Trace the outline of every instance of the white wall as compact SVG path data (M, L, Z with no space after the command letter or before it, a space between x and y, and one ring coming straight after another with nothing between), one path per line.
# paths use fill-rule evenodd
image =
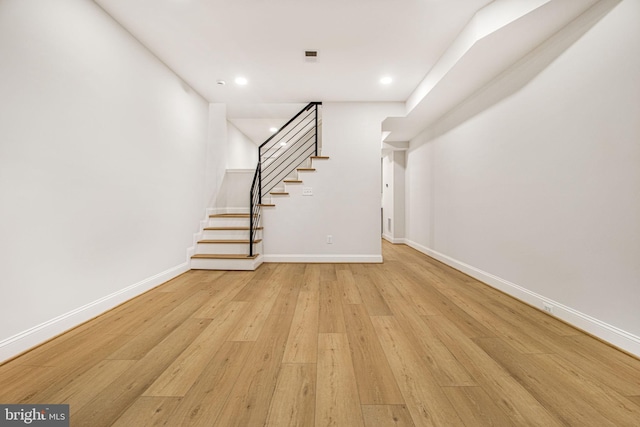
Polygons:
M401 243L405 236L405 179L406 167L405 152L402 150L384 152L382 159L382 187L383 229L383 237L387 240L393 243Z
M205 162L207 139L207 102L194 92L92 2L81 0L3 0L0 4L0 234L0 360L6 359L187 269L186 253L205 208Z
M255 173L254 169L227 169L223 180L222 185L217 194L215 208L215 213L244 213L249 212L250 206L250 193L251 187Z
M258 159L258 146L255 144L235 126L231 122L227 121L227 142L228 146L227 161L226 169L250 169L255 170Z
M393 207L394 211L393 232L394 241L405 237L405 187L406 165L406 155L405 151L393 151L393 184L394 188Z
M238 212L248 209L249 203L249 193L254 171L257 165L258 147L230 122L226 120L227 108L226 104L212 103L209 107L209 126L207 151L206 196L206 206L215 208L217 212Z
M640 15L640 1L626 0L621 3L518 92L445 132L428 130L411 142L407 167L407 240L412 245L541 308L543 300L554 303L555 314L627 350L640 355L640 123L640 33L637 19Z
M208 133L206 161L206 187L205 191L206 197L206 206L217 206L219 193L224 181L225 173L227 166L227 160L229 151L228 142L228 130L226 117L227 113L225 104L215 103L209 104L208 123Z
M393 160L394 154L392 150L384 153L383 152L382 161L382 236L386 239L393 242L393 224L395 216L394 201L394 167Z
M330 160L314 162L317 172L300 174L304 184L289 186L290 196L274 199L277 207L263 209L265 261L344 261L377 262L381 261L380 218L381 196L380 145L381 123L384 118L401 112L404 106L399 103L324 103L322 109L323 155L329 156ZM301 188L306 186L313 188L313 196L301 196ZM333 236L333 244L326 244L327 235Z

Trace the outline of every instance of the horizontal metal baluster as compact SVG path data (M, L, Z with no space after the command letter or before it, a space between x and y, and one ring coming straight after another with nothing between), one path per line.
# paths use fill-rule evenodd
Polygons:
M250 247L249 252L252 257L254 253L253 245L256 240L257 228L261 219L261 213L262 195L268 192L272 189L290 173L301 165L313 154L318 154L318 128L319 124L318 111L319 102L310 102L274 134L258 147L258 163L250 191Z

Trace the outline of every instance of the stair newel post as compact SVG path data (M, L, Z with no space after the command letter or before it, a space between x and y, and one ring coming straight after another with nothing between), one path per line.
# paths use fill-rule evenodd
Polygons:
M258 190L259 194L258 203L262 204L262 171L261 162L259 162L258 165Z
M258 160L251 187L250 196L249 221L250 225L249 230L249 256L253 258L254 254L255 231L259 225L260 217L260 206L261 200L257 196L261 194L261 188L260 176L261 164Z
M318 156L318 104L315 104L315 156Z
M262 165L261 167L262 159L262 146L259 146L258 151L258 163L257 167L258 171L258 190L259 194L258 203L262 205Z
M253 209L254 211L253 202L253 194L251 195L250 206L250 214L249 218L250 222L249 235L249 256L251 257L253 256L254 244L254 232L253 234L254 226L254 218Z

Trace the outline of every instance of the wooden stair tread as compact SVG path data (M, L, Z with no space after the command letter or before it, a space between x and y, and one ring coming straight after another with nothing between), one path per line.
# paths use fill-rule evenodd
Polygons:
M304 181L300 180L285 180L282 182L287 183L301 183Z
M250 227L246 227L239 226L235 227L205 227L204 230L212 231L219 230L250 230ZM264 228L260 226L261 227L255 227L255 229L260 230Z
M287 192L270 192L270 195L289 195L289 193Z
M317 169L313 168L297 168L297 171L314 171Z
M192 258L199 259L254 259L260 254L254 254L252 257L247 254L197 254L192 256Z
M201 240L196 243L200 244L248 244L251 242L248 240ZM261 239L256 239L255 241L254 239L254 244L259 243L263 240Z
M258 206L263 207L274 207L277 205L273 204L258 204Z
M329 159L329 156L312 156L309 158L314 159L320 159L322 160Z

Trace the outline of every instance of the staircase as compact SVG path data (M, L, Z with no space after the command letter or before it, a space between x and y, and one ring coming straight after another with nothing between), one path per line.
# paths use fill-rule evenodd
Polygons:
M329 156L318 156L314 155L307 158L305 162L294 170L290 175L282 180L278 185L262 196L262 202L260 205L261 208L270 207L275 207L279 198L285 196L289 196L289 192L288 190L290 186L303 184L304 173L312 172L316 172L316 168L314 166L314 161L324 160L328 160Z
M222 270L254 270L262 263L259 254L262 248L261 227L256 230L257 239L253 242L254 248L254 255L248 256L250 222L249 213L238 213L236 214L214 214L210 215L200 234L201 238L197 241L196 252L191 259L191 269Z
M259 147L259 159L249 193L249 207L246 212L211 214L199 234L195 252L191 259L191 269L222 270L255 270L262 262L262 208L275 208L278 197L289 197L287 187L291 185L299 185L303 183L302 177L304 173L315 172L314 161L329 159L319 154L321 147L321 124L320 109L321 103L313 102L305 107Z

